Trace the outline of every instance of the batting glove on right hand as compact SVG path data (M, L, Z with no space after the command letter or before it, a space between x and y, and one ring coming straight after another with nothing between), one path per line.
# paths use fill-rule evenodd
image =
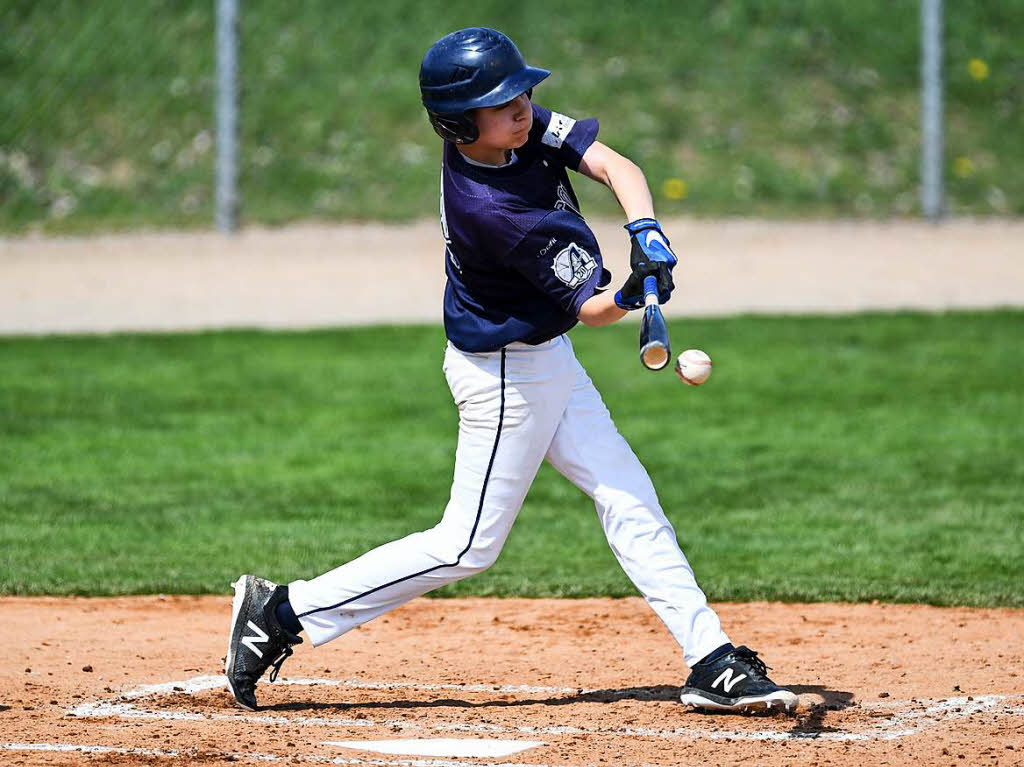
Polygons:
M667 303L674 288L670 268L665 268L664 265L646 264L634 270L627 279L620 290L615 293L614 300L615 304L620 308L628 311L641 308L645 305L644 286L644 279L651 274L657 278L659 299L660 304Z

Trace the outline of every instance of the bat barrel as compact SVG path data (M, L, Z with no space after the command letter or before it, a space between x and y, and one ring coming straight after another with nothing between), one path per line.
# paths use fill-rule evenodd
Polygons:
M652 341L645 345L641 350L641 359L642 363L647 369L656 371L662 369L668 364L670 356L670 352L667 346L663 342L657 341Z
M640 356L642 364L650 370L661 370L668 364L670 357L670 345L667 328L660 308L656 276L645 276L644 283L645 306L640 335Z

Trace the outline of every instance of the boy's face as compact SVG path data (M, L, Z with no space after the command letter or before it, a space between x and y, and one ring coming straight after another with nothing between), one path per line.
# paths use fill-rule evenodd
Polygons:
M520 147L526 143L532 124L532 109L530 100L525 92L510 101L498 106L475 109L473 115L480 134L474 145L484 148L503 149L512 149Z

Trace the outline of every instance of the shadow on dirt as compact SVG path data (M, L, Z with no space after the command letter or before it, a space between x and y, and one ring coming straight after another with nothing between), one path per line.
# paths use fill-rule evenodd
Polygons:
M268 706L261 710L276 711L351 711L364 709L466 708L506 708L541 705L552 706L587 704L607 704L625 700L648 701L678 701L679 685L656 685L650 686L596 690L561 696L509 700L505 699L476 701L447 698L427 700L384 700L353 703L339 702L293 702ZM822 697L823 702L789 715L799 722L793 733L830 731L822 724L827 712L840 710L853 704L853 693L835 690L815 685L792 685L788 687L799 695L812 694ZM777 716L782 712L766 712L753 715ZM727 711L717 715L735 715Z
M819 695L824 701L798 710L795 715L797 723L790 731L791 736L812 738L823 733L831 733L845 732L842 729L825 724L825 719L830 711L840 711L855 705L854 693L846 691L834 690L818 685L789 685L788 689L799 695Z
M554 706L588 703L605 704L623 700L654 701L675 701L680 687L667 685L596 690L555 697L500 700L471 701L455 699L411 700L385 700L354 703L336 702L325 703L315 702L299 702L273 705L260 709L270 711L321 711L326 710L349 711L361 709L410 709L443 707L466 708L499 708L541 705Z

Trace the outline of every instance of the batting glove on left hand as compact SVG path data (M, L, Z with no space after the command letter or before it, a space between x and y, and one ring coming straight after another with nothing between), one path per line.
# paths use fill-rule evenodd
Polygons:
M670 248L669 242L663 232L658 221L653 218L641 218L629 223L624 227L631 236L631 266L634 271L641 262L652 262L666 265L670 269L676 265L678 259Z
M640 308L644 305L643 282L645 277L652 275L657 278L659 298L661 304L667 303L674 288L672 277L672 269L678 261L656 218L641 218L629 223L624 228L631 234L631 254L630 258L632 273L620 291L615 294L615 302L621 309L630 310Z

